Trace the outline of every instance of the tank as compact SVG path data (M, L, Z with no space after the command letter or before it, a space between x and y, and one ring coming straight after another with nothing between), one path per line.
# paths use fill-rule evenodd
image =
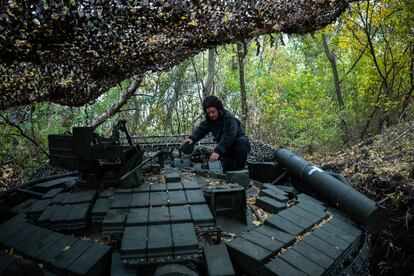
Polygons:
M110 138L99 137L91 128L74 128L71 134L49 135L50 164L62 167L70 172L34 179L0 195L2 207L0 230L0 269L6 273L13 266L31 266L34 270L40 264L43 275L329 275L366 273L369 250L367 243L367 234L372 231L377 232L387 223L387 213L385 209L356 191L342 178L320 169L286 149L278 150L252 139L252 150L245 170L223 172L220 162L207 162L213 143L208 138L190 148L182 147L181 142L186 136L130 136L126 130L125 122L121 121L115 126ZM121 130L126 137L119 136Z

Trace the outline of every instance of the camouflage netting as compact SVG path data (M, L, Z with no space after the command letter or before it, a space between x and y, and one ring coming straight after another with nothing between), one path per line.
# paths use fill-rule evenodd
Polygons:
M169 151L173 152L174 157L178 157L179 152L178 151L182 145L182 141L188 137L188 135L181 134L177 135L164 135L148 136L132 135L133 143L139 143L141 148L142 148L150 155L159 150ZM262 162L275 161L276 148L259 140L249 137L249 139L251 146L251 150L247 158L252 161ZM195 148L195 152L199 153L208 158L213 151L216 144L213 140L213 136L210 133L197 144ZM128 141L124 140L122 141L125 143Z
M71 0L53 1L36 0L24 1L5 0L0 2L0 109L33 102L48 100L70 106L82 105L96 98L108 89L121 81L134 75L139 75L149 70L165 70L200 51L214 46L243 40L263 34L276 32L295 33L304 33L319 29L335 20L348 6L348 0L267 0L252 1L188 0L131 1L123 0L101 1L96 0L84 1Z

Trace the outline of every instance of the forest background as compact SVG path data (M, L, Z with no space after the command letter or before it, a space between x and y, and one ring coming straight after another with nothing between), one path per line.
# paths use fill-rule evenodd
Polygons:
M109 135L112 127L120 119L127 119L130 133L139 135L158 134L189 134L203 118L201 103L204 96L214 94L223 100L226 107L238 116L244 125L248 135L277 147L284 146L292 148L300 154L335 152L381 132L383 128L413 117L414 64L414 6L411 0L383 1L356 2L334 23L320 31L302 36L279 34L261 36L255 39L204 51L178 65L167 72L147 72L139 85L131 79L124 81L94 101L82 107L66 107L51 103L39 103L7 110L0 113L0 158L3 183L27 176L36 167L47 162L47 134L69 132L73 126L95 125L100 134Z
M336 22L317 32L301 36L277 33L204 51L176 66L167 72L147 72L141 81L134 79L125 80L95 100L81 107L67 107L45 102L11 108L0 112L0 191L36 176L37 168L48 164L47 135L71 131L73 126L95 126L99 134L109 136L112 128L119 119L126 119L129 133L139 135L156 135L189 134L203 119L201 103L204 96L214 94L221 98L227 108L241 120L249 137L261 140L275 147L285 146L306 157L313 155L313 161L333 161L326 157L339 155L338 160L349 167L348 176L355 176L353 183L375 183L364 192L376 199L386 196L387 203L391 200L394 208L393 215L398 214L402 217L393 222L396 227L401 228L401 222L405 223L403 238L396 240L397 233L390 229L378 239L378 249L374 252L378 259L376 272L386 273L407 271L406 264L413 270L412 249L400 250L412 237L410 200L401 204L400 190L377 192L378 185L400 187L401 178L390 179L354 172L361 163L371 171L372 163L383 167L384 148L373 155L371 150L356 145L368 145L372 136L383 133L384 129L396 125L402 125L404 130L391 132L390 142L402 141L401 136L413 131L414 107L413 103L414 83L414 4L412 0L354 2L350 7ZM383 139L373 143L380 149ZM372 157L362 160L360 156L366 156L367 151ZM401 153L405 155L414 155L413 151ZM413 143L406 135L406 144ZM414 166L410 177L414 179ZM412 147L401 147L400 151ZM348 153L336 154L341 150Z

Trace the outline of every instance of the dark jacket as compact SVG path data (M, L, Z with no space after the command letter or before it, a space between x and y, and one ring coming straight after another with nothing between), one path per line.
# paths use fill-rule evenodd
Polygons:
M210 132L213 134L214 140L217 144L216 148L213 151L219 154L223 155L226 151L234 142L237 137L245 136L244 130L239 120L230 112L224 109L220 113L219 119L215 121L211 120L207 115L206 118L195 130L189 137L195 143L206 136Z

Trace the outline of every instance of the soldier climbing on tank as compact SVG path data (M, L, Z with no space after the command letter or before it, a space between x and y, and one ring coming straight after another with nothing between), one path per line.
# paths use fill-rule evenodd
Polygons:
M242 170L245 166L248 154L251 148L249 141L240 122L232 113L225 109L220 99L215 96L207 96L203 102L203 108L206 118L194 131L188 138L183 141L183 144L194 144L211 132L214 137L214 140L217 144L209 158L209 161L215 161L221 159L223 164L223 170L226 171Z

